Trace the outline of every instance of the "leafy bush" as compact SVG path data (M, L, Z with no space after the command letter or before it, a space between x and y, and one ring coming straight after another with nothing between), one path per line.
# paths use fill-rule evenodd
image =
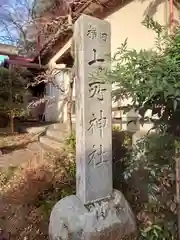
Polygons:
M179 81L180 77L180 57L179 59L180 51L180 27L175 28L173 35L167 35L167 29L151 19L147 18L144 22L145 26L155 31L157 35L155 43L155 48L148 50L142 49L138 51L134 49L128 49L127 41L124 42L114 55L112 71L105 74L108 80L111 79L112 83L116 85L116 88L113 92L115 101L122 99L130 99L132 100L128 108L134 108L138 111L144 121L148 109L152 114L149 116L150 120L154 122L155 126L161 125L161 126L165 125L165 131L168 130L175 135L180 134L179 118L180 106L180 85Z
M4 115L9 117L11 124L11 128L12 134L14 131L14 118L17 117L21 117L25 115L24 101L23 97L25 92L25 87L27 83L27 81L23 75L23 71L22 73L20 69L9 70L2 67L0 69L0 115Z
M174 148L174 140L173 136L167 135L162 135L152 134L146 136L138 141L136 145L129 151L124 159L124 167L125 167L123 175L128 187L125 194L136 214L139 228L139 239L152 239L156 240L163 239L176 239L176 230L177 225L176 220L176 212L177 212L175 199L176 199L175 171Z
M76 145L76 141L75 134L74 131L71 135L66 138L65 143L68 148L68 150L70 150L75 151Z
M132 148L125 149L127 153L123 162L121 159L121 165L124 170L125 187L123 189L127 198L133 207L136 213L139 224L139 239L177 239L176 231L177 229L176 216L177 212L176 205L175 161L176 141L180 135L180 126L179 122L180 112L180 85L179 81L180 77L180 26L177 27L172 35L167 35L167 29L148 17L143 24L148 28L155 31L157 35L155 43L155 48L149 50L141 49L139 52L134 49L128 49L126 40L117 51L113 60L113 65L110 71L105 73L107 80L111 79L111 81L116 87L113 93L115 101L127 99L132 100L126 110L135 109L141 117L142 123L147 119L154 123L154 128L159 135L153 134L143 138ZM152 114L146 117L147 111ZM128 143L123 145L127 147Z

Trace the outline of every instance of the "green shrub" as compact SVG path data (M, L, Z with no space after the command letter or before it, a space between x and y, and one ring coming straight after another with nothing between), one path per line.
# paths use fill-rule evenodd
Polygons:
M66 150L72 151L70 150L75 151L76 145L76 139L75 134L73 131L72 135L68 136L65 141L65 143L68 149Z
M140 235L139 240L149 240L147 239L152 240L173 240L175 239L173 235L172 237L172 233L169 230L165 229L164 230L161 226L157 225L154 225L154 224L150 226L140 230Z
M175 170L174 149L174 138L169 135L162 135L150 134L139 140L132 150L129 150L124 159L124 179L128 187L125 194L137 217L139 232L139 239L152 239L156 240L163 239L176 239L177 225L176 218L176 205L175 201L176 197Z

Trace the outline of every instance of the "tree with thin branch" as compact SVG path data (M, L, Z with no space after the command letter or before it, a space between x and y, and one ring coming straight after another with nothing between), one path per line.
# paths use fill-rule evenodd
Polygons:
M20 53L25 54L26 54L31 50L34 48L34 40L28 40L27 33L27 26L31 21L32 23L32 16L34 3L33 1L25 0L16 0L12 2L10 1L3 2L0 9L0 41L7 44L8 43L16 46L19 47Z

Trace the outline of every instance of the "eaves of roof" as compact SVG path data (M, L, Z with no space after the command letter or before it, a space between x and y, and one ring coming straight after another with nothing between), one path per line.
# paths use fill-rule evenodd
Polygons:
M93 16L98 18L103 19L109 15L117 9L125 5L132 0L82 0L80 1L76 1L78 2L72 12L72 19L73 23L77 20L82 13ZM68 25L67 23L68 19L64 17L64 20L62 28L58 29L56 33L50 36L41 49L39 54L41 57L42 64L47 64L47 63L59 49L61 49L72 36L73 32L72 27L67 26ZM34 61L38 63L38 56L37 56Z

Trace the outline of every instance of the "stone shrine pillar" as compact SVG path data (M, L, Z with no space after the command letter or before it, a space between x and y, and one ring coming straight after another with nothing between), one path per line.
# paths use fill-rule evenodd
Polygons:
M83 14L75 23L74 30L75 59L76 75L76 167L77 171L76 180L76 195L66 197L60 200L54 207L50 216L49 235L51 240L110 240L119 240L135 231L135 224L134 217L129 205L120 191L113 190L112 177L112 114L111 107L112 103L111 96L111 85L108 83L104 83L99 79L97 75L92 76L97 71L102 71L109 66L111 35L109 23Z
M110 57L111 40L110 25L109 23L88 16L82 15L80 20L75 24L75 31L74 33L75 45L76 83L76 138L77 180L76 189L77 195L84 204L110 197L112 194L112 126L111 119L112 111L111 107L112 103L111 94L111 84L104 84L98 77L97 73L110 65L110 61L108 61Z

